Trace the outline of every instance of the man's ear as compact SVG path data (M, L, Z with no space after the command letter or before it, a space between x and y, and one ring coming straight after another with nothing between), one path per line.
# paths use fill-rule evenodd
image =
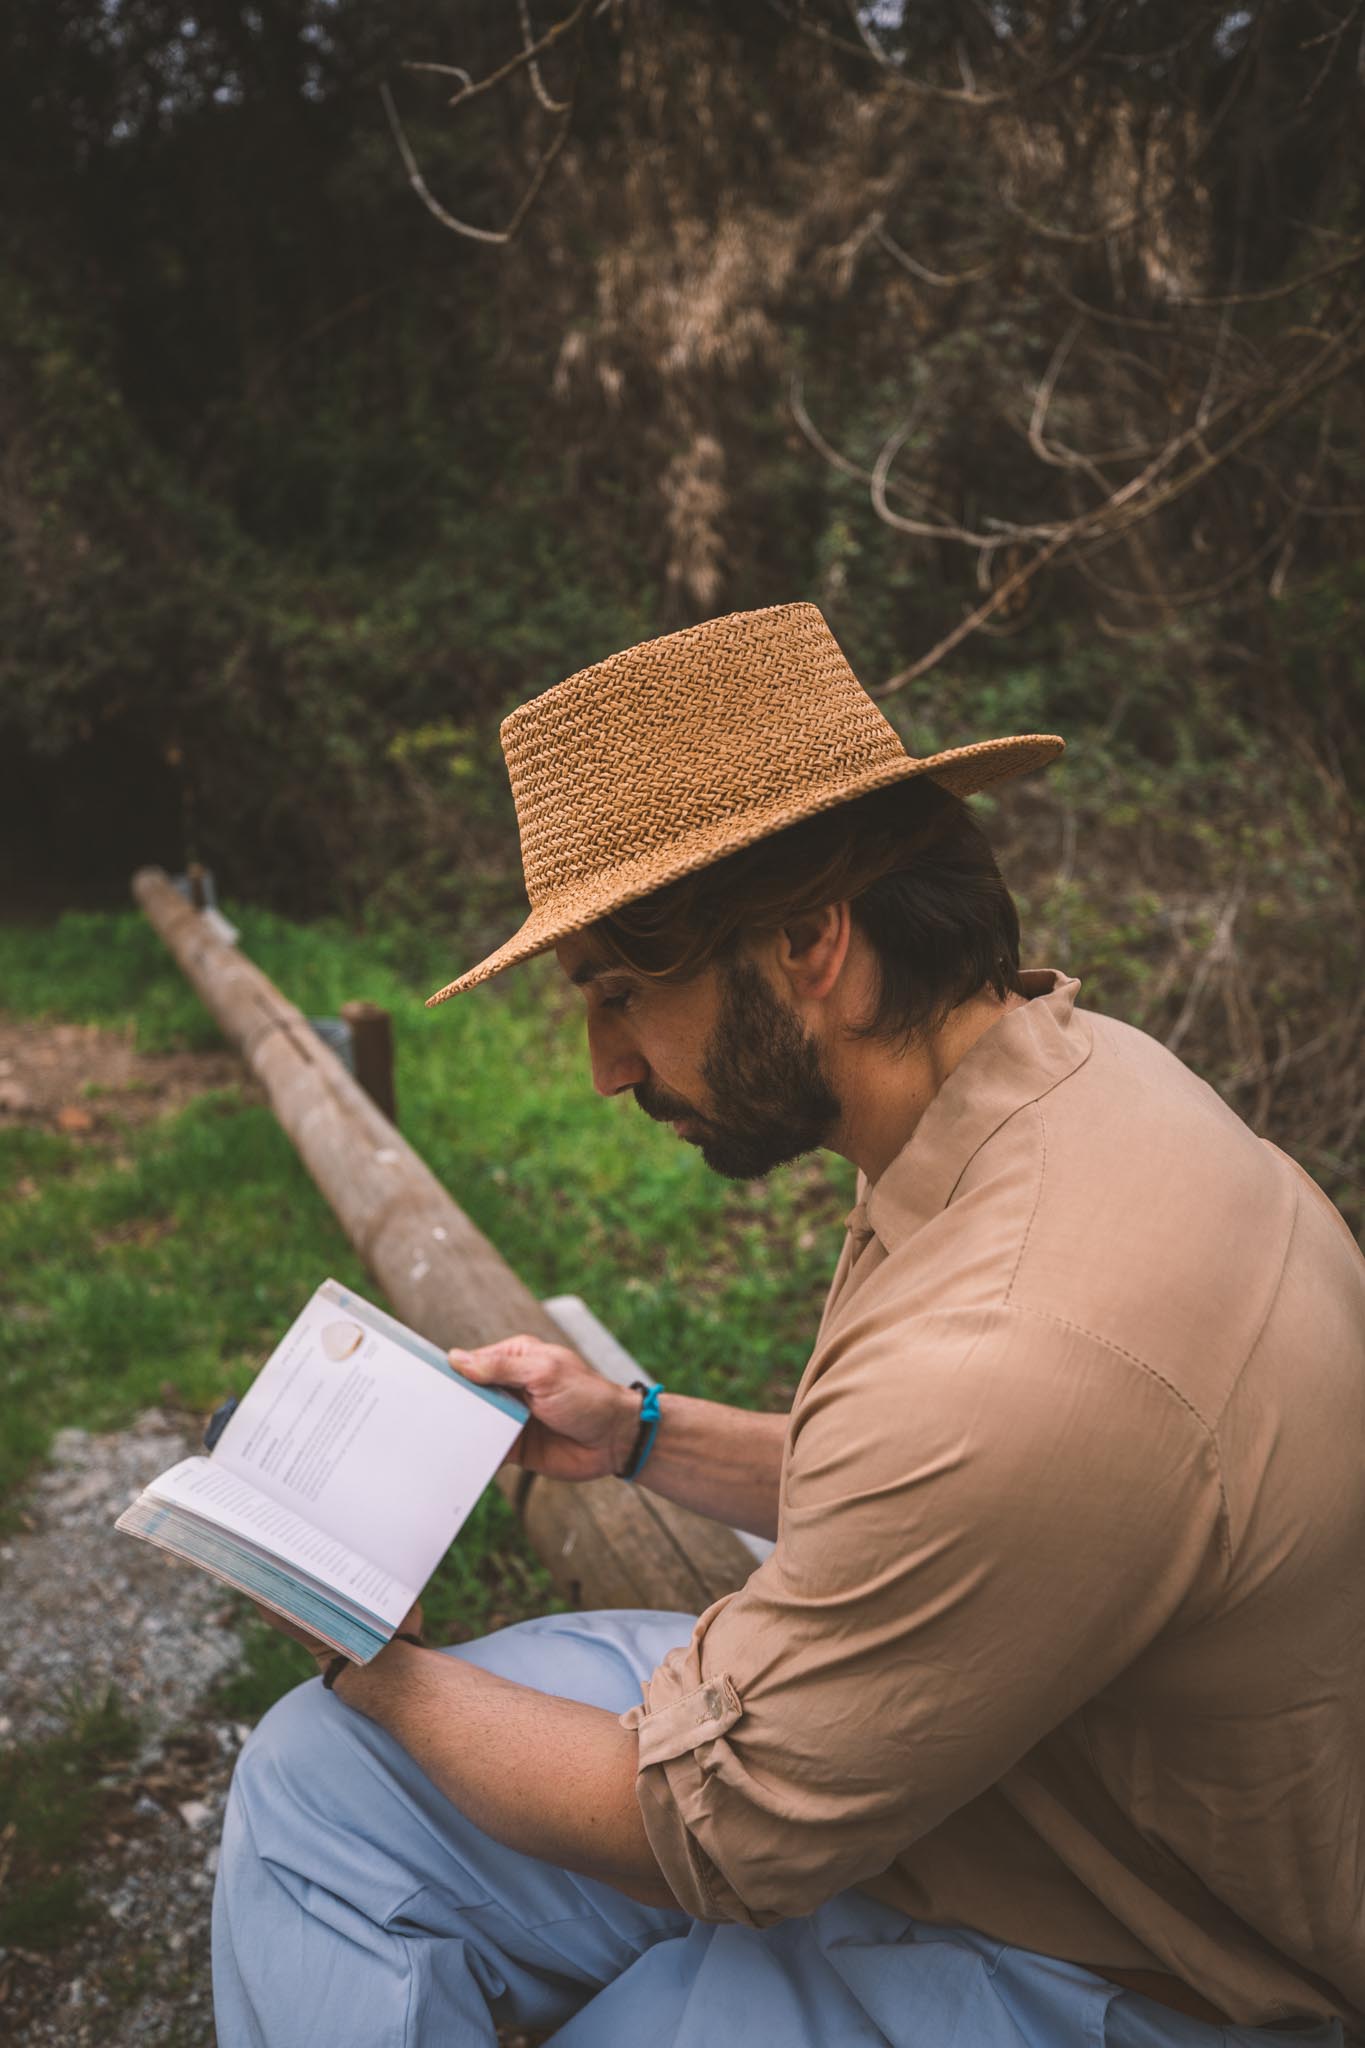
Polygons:
M796 916L777 932L776 964L797 997L816 1001L831 994L847 959L852 933L851 911L846 901Z

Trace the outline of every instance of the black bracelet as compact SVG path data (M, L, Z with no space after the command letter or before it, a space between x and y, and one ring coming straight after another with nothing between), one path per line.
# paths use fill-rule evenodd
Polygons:
M660 1419L659 1399L664 1389L658 1382L649 1387L643 1381L630 1382L630 1390L639 1392L642 1396L640 1424L630 1458L617 1476L626 1480L634 1480L651 1452L658 1431Z
M353 1660L339 1653L330 1662L322 1676L323 1689L332 1690L343 1669ZM390 1640L406 1642L418 1647L426 1647L420 1636L409 1632L402 1632L394 1635Z

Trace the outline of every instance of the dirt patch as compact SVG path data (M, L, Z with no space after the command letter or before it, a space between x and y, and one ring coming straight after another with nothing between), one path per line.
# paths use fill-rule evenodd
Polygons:
M43 1023L0 1016L0 1129L17 1125L37 1126L92 1141L117 1137L121 1132L184 1106L192 1097L211 1089L235 1086L246 1101L264 1101L264 1094L237 1055L229 1051L144 1054L134 1048L131 1027L116 1031L93 1025Z

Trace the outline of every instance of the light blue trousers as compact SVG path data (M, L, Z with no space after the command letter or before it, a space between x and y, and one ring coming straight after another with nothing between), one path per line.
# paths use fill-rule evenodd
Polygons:
M680 1910L643 1906L608 1886L503 1847L465 1819L385 1732L311 1680L278 1702L241 1753L227 1807L214 1903L214 1990L220 2048L466 2048L495 2043L498 2025L554 2030L554 2048L967 2048L1285 2048L1289 2041L1341 2048L1336 2023L1297 2032L1207 2027L1069 1965L962 1930L924 1926L850 1889L809 1915L763 1930L698 1922ZM671 1647L689 1639L694 1617L668 1612L619 1610L532 1619L448 1652L520 1683L619 1712L639 1701L641 1684Z

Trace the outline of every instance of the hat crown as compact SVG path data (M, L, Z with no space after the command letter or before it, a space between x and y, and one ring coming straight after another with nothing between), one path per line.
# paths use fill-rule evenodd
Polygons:
M767 816L779 821L817 789L829 790L909 760L895 732L861 687L817 606L804 601L725 616L637 645L573 674L510 714L500 731L518 818L527 895L534 909L551 904L561 893L737 824L761 829Z

